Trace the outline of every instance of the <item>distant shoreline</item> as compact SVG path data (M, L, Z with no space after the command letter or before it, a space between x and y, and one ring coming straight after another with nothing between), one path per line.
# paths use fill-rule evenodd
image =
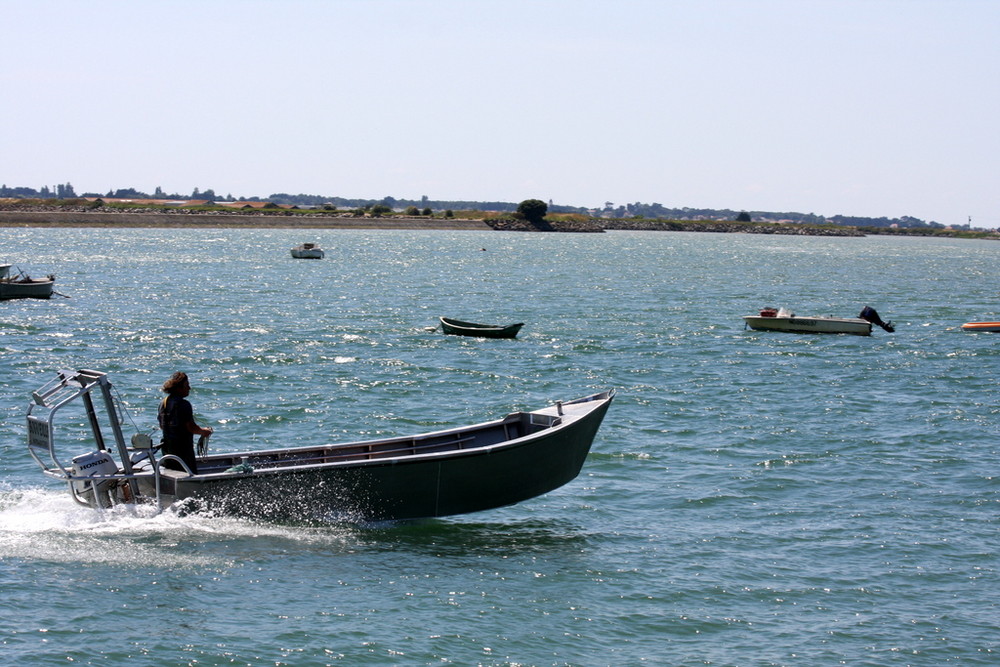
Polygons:
M0 227L60 228L65 227L90 228L241 228L395 230L555 232L597 232L621 230L644 231L677 231L801 235L864 236L852 228L816 228L767 224L728 223L719 221L691 222L605 220L585 222L555 221L546 225L549 229L537 229L524 222L495 228L483 220L416 217L392 217L368 218L351 216L213 213L106 212L74 211L0 210Z
M368 218L329 216L285 216L275 215L130 213L25 211L0 211L0 227L24 227L57 228L61 227L168 228L275 228L302 229L376 229L453 230L488 231L492 228L481 220L400 218Z
M122 229L145 228L204 228L374 230L551 232L569 233L617 231L670 231L778 235L857 237L880 235L949 238L981 238L1000 241L1000 236L988 233L971 235L961 232L900 229L879 229L847 227L722 221L679 221L643 219L596 219L580 221L554 219L539 229L524 221L506 220L498 224L479 219L390 216L376 218L345 215L259 213L253 214L221 212L200 213L160 212L135 212L27 210L0 210L0 228L115 228Z

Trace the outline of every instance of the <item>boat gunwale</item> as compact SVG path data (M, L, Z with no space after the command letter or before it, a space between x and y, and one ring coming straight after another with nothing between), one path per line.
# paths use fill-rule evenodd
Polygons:
M571 427L611 401L615 395L614 389L561 403L562 406L579 405L589 402L596 404L576 414L555 415L550 412L556 409L556 404L536 410L513 412L502 418L468 426L406 436L314 446L220 453L198 459L199 464L229 459L234 463L244 456L250 459L273 455L289 455L317 452L317 457L326 458L338 455L335 450L398 443L413 443L438 437L487 430L501 426L513 417L532 414L542 414L554 417L553 423L531 433L485 445L465 448L457 447L431 452L413 452L388 457L377 451L359 452L344 460L301 463L294 459L282 461L262 461L251 471L240 473L222 471L189 475L182 471L161 470L161 474L166 474L179 480L206 480L239 476L256 476L322 468L367 467L375 465L393 465L447 458L459 458L526 446ZM428 442L427 447L447 447L460 441Z
M251 463L252 470L245 472L230 472L224 471L187 475L183 471L161 470L161 474L180 473L177 480L208 480L241 476L259 477L301 471L310 471L319 469L352 468L404 465L410 463L426 462L438 458L454 459L478 455L489 454L499 450L513 449L532 444L536 440L552 434L566 426L574 425L575 421L565 424L561 423L537 432L509 440L473 448L457 448L434 452L415 453L391 456L378 456L380 452L358 453L357 457L338 461L299 462L295 460L275 461L264 461L257 464ZM240 459L240 453L234 455L223 455L222 458ZM199 464L206 462L206 457L198 460ZM269 450L281 453L290 450ZM439 443L443 447L449 443ZM367 456L373 456L376 458L362 458ZM256 456L260 456L262 452L257 452Z
M519 329L524 326L524 322L505 325L482 324L458 320L441 316L439 319L442 324L452 328L478 332L487 331L493 331L498 332L510 330L515 328Z

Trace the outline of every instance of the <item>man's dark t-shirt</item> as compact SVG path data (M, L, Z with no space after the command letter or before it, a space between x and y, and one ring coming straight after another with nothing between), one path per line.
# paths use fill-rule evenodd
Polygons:
M158 413L158 420L163 434L162 453L176 456L182 459L188 466L192 472L196 472L196 465L193 442L193 435L186 426L193 421L193 410L191 404L183 398L170 395L161 402ZM179 465L173 461L167 461L164 465L169 468L180 469Z

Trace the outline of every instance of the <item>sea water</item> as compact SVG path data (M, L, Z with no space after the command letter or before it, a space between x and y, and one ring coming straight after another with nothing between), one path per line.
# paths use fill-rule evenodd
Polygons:
M0 302L0 663L14 665L431 665L905 665L1000 664L998 386L1000 334L963 333L962 322L1000 319L997 242L889 237L841 238L674 233L526 234L497 232L179 229L5 229L0 229L1 258L35 274L57 273L54 299ZM119 508L101 513L74 504L63 486L43 476L27 453L24 415L32 392L64 368L107 371L125 409L123 430L153 434L160 385L175 370L190 374L196 420L215 429L210 445L216 451L317 444L414 433L466 424L611 388L618 392L579 478L545 496L506 508L448 519L358 526L270 523ZM744 330L742 317L767 306L790 308L800 315L854 316L867 304L895 323L895 334L876 329L871 337L798 335ZM527 323L516 340L461 339L433 329L441 315L494 324ZM307 240L327 249L325 260L292 260L288 249Z

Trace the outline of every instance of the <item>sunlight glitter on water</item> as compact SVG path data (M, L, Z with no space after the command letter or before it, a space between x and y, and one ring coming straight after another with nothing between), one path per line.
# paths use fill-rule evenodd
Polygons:
M844 239L641 233L570 235L336 232L315 240L338 251L338 260L302 265L286 258L297 234L288 230L211 230L204 244L205 230L47 230L46 234L7 229L3 239L55 273L70 299L4 304L0 325L0 472L0 582L10 606L0 608L0 641L12 661L123 661L145 652L171 664L278 663L287 655L315 664L386 664L389 649L410 663L573 664L748 664L883 664L906 652L911 663L985 662L999 649L992 594L1000 566L997 425L1000 390L989 373L1000 357L999 338L955 331L964 320L997 319L996 243L884 238ZM195 415L216 428L214 451L354 440L367 434L400 435L463 424L613 387L619 392L578 479L540 499L489 512L410 526L273 525L194 515L98 512L74 505L63 487L40 476L24 447L24 407L57 368L106 369L129 408L128 433L153 429L161 382L176 369L192 374ZM744 331L741 317L769 304L804 312L854 315L866 303L897 323L897 331L865 337L812 337ZM439 314L477 321L526 321L514 341L463 340L432 329ZM93 653L75 648L84 628ZM86 600L66 595L85 585Z

